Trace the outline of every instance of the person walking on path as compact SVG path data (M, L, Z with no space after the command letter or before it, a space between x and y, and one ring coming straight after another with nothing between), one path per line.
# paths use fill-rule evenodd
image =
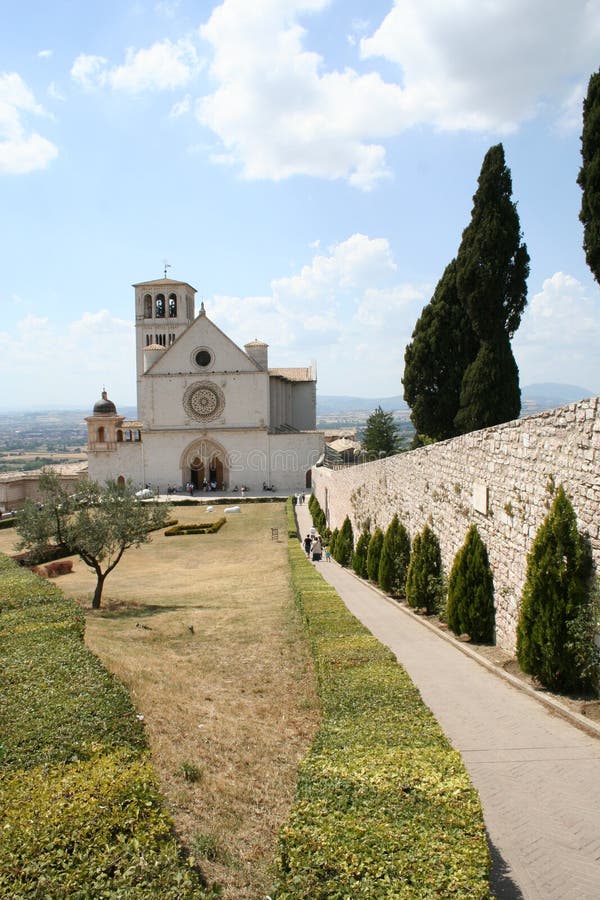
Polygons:
M510 900L593 900L600 898L600 738L584 732L479 663L456 641L442 637L430 624L337 564L319 568L322 578L335 589L352 613L385 645L392 649L455 748L460 752L481 799L492 857L491 890L495 897ZM298 521L303 534L311 521L307 507L298 509Z
M307 534L303 542L304 549L307 556L307 558L310 554L311 547L312 541L311 535L307 533Z

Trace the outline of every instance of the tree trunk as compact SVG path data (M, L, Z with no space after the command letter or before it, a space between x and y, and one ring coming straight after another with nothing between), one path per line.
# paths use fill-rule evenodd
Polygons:
M105 574L97 573L97 582L92 603L92 609L99 609L101 605L101 600L104 582L105 578Z

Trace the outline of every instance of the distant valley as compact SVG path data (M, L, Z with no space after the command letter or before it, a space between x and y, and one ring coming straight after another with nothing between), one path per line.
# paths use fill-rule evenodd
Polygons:
M401 421L408 421L410 411L401 394L388 397L367 398L353 396L317 395L317 419L323 423L331 423L332 420L359 424L365 420L379 404L384 411L394 413L395 418ZM594 392L580 386L557 383L540 383L521 387L522 401L522 416L530 415L593 396Z

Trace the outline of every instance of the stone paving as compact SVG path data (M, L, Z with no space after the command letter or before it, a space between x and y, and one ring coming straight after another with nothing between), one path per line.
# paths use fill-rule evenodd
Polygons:
M395 604L338 564L323 561L315 564L327 582L336 589L352 613L383 643L393 651L410 676L455 748L460 751L473 783L480 795L493 859L491 886L495 897L531 900L598 900L600 896L600 739L584 732L488 670L427 627L417 616ZM312 523L306 505L297 507L300 535L305 535Z

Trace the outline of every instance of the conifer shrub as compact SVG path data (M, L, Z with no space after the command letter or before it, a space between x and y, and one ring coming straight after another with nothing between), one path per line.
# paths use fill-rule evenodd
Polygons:
M339 533L339 531L336 527L331 534L329 542L329 550L331 555L335 560L335 548Z
M522 670L538 679L542 685L552 690L577 691L589 687L589 678L584 675L578 655L574 650L572 636L575 625L592 601L588 584L591 562L585 540L578 532L575 512L564 488L560 485L550 511L538 531L527 559L527 573L521 603L517 633L517 658Z
M369 580L376 584L378 583L379 567L384 538L382 530L377 526L370 539L367 554L367 575Z
M335 554L334 559L341 565L346 567L351 564L354 546L354 542L352 525L347 515L338 534L335 544Z
M455 557L448 583L447 620L450 629L456 634L468 634L475 643L493 643L494 639L495 620L493 579L486 548L475 525L471 525L468 531L464 544Z
M439 611L443 586L440 548L438 538L427 524L421 532L414 538L407 575L406 586L406 599L412 608L426 609L427 614L433 614Z
M395 514L385 532L379 565L378 582L382 590L394 597L403 597L405 593L407 571L410 559L410 538L404 525L400 522L397 514Z
M363 528L356 545L355 551L352 560L352 566L355 573L363 579L367 579L367 558L368 548L371 537L370 531L366 528Z

